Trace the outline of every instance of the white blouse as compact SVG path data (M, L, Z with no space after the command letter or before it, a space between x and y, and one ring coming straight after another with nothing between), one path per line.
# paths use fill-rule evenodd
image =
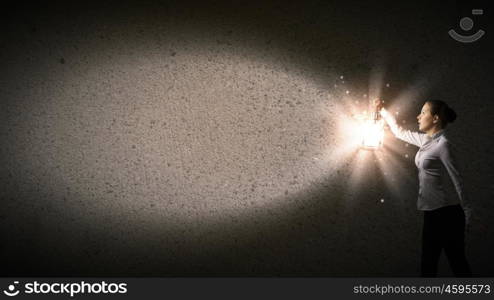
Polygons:
M415 163L418 169L419 191L417 206L419 210L434 210L446 206L461 203L465 211L468 221L470 213L470 205L465 196L462 179L455 158L455 149L445 134L444 130L439 131L431 137L424 133L414 132L404 129L398 125L393 115L382 108L381 115L389 126L394 136L408 143L420 147L415 157Z

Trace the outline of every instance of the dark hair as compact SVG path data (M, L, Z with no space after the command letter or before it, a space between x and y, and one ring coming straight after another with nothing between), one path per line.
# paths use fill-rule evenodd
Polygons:
M444 101L440 100L429 100L425 102L428 103L430 107L430 111L433 116L438 114L438 116L441 121L442 127L445 128L449 122L450 123L451 123L455 121L457 117L457 115L455 111L447 105Z

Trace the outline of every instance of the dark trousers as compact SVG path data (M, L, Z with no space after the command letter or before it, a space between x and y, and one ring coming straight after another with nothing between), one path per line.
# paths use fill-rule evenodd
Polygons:
M465 231L465 216L461 205L452 205L429 211L424 211L424 219L422 241L422 250L421 277L435 277L437 274L437 266L442 249L444 249L452 270L456 277L471 277L471 271L465 255L464 233Z

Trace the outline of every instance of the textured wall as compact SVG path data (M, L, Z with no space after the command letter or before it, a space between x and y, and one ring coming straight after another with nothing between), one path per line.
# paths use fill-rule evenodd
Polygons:
M416 149L387 135L386 148L379 154L357 151L349 127L352 113L365 109L368 98L381 93L404 126L416 129L415 116L427 97L444 99L459 112L458 122L451 126L451 135L457 143L467 185L477 216L472 233L467 238L467 251L474 273L485 277L494 275L493 244L493 173L492 145L493 87L486 74L492 65L493 41L489 34L476 44L464 45L451 40L445 32L458 26L458 19L469 14L470 5L446 7L423 3L345 3L267 1L226 3L215 1L199 4L190 2L78 4L27 5L12 8L2 20L5 30L1 41L0 200L2 275L66 275L339 276L417 276L420 258L421 214L415 209L418 184L413 159ZM475 24L488 32L494 31L486 16ZM439 273L448 277L452 272L443 258Z

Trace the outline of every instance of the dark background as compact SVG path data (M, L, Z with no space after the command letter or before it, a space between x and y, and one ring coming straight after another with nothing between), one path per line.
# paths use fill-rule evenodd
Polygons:
M476 276L494 276L493 190L493 87L490 72L493 66L492 13L483 2L307 1L176 1L22 2L2 10L2 37L0 41L0 139L0 255L3 276L418 276L420 257L421 213L416 210L417 182L413 159L416 149L389 138L396 176L386 181L372 159L365 164L351 159L337 166L330 164L315 167L311 159L320 149L338 149L337 116L331 108L346 106L340 82L354 93L365 94L376 73L383 77L380 87L388 105L403 103L400 117L411 128L425 98L445 99L459 114L457 122L451 126L468 191L475 213L473 228L466 238L468 259ZM460 44L446 34L452 28L460 32L459 19L470 15L475 23L473 30L483 29L487 34L474 44ZM318 102L329 104L329 121L312 116ZM447 262L441 257L440 276L452 276ZM353 169L364 166L359 182L351 181ZM471 16L472 8L484 8L484 16Z

